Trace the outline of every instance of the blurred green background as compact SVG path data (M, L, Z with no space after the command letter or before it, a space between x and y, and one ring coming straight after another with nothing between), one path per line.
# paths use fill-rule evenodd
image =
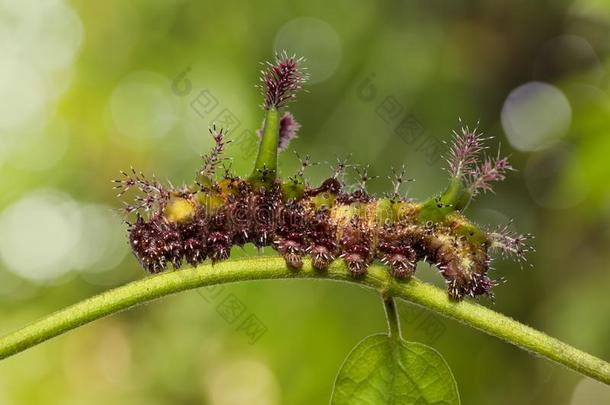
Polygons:
M0 333L6 333L45 314L105 290L145 276L129 252L111 180L130 165L176 183L189 182L212 141L206 131L212 121L230 127L234 141L227 152L239 173L246 174L252 163L253 139L262 117L257 88L259 63L282 49L306 56L312 78L308 90L291 109L304 128L291 147L326 163L350 153L354 162L371 165L373 192L388 190L390 168L405 163L410 177L409 196L423 199L444 188L443 143L461 123L477 124L499 144L519 171L468 208L470 218L491 226L514 220L514 228L536 235L531 269L499 258L493 275L508 281L496 290L496 303L481 302L603 358L610 359L610 183L610 4L604 0L546 1L416 1L384 2L299 0L290 2L149 0L69 1L0 0ZM335 375L345 356L361 338L386 328L379 299L372 291L326 282L300 281L231 285L222 290L186 292L88 325L0 363L0 404L327 404ZM464 404L610 404L610 389L479 332L401 302L404 336L438 348L454 371ZM290 175L299 165L293 153L281 155L282 172ZM242 326L246 319L257 319L263 330L253 339ZM442 286L438 273L423 267L418 276ZM309 172L314 183L331 171L324 163ZM241 310L237 319L228 318L222 307L235 302ZM250 249L234 255L257 254Z

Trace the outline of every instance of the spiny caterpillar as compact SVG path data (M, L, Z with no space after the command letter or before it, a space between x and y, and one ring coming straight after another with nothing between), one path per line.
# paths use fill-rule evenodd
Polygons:
M404 279L412 275L418 262L425 261L435 264L446 281L450 297L460 299L465 296L492 295L491 290L498 283L487 276L490 265L489 251L496 249L524 260L529 236L513 234L507 226L491 231L482 230L461 214L473 197L482 192L491 191L491 183L502 180L511 168L506 157L480 157L485 148L481 134L466 127L455 133L447 160L450 183L445 191L423 203L416 202L401 195L400 188L406 181L404 167L391 176L393 191L380 199L366 192L366 183L370 178L367 170L357 170L359 180L355 190L347 191L343 180L348 164L338 159L333 175L316 187L311 186L304 177L305 169L312 164L308 156L301 160L302 168L286 181L277 176L277 151L285 148L301 126L285 108L293 100L307 78L300 66L304 60L284 54L276 55L274 63L267 63L262 71L260 88L264 99L262 106L265 113L263 128L259 131L260 145L252 173L247 179L236 176L226 166L222 176L216 174L223 163L222 153L230 141L222 129L210 128L216 146L204 157L194 185L180 187L166 186L133 170L115 183L120 195L135 187L142 193L126 206L126 213L136 213L136 220L129 223L129 240L134 254L148 272L159 273L170 265L177 269L185 262L194 266L209 258L214 263L229 258L231 247L251 243L260 248L271 245L295 271L302 267L304 257L309 256L315 269L323 271L335 260L343 260L354 278L363 276L374 259L380 260L394 277Z

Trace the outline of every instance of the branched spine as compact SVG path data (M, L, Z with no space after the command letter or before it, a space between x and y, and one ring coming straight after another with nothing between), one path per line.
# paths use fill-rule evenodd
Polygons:
M264 100L263 107L266 111L272 108L280 109L296 99L296 95L308 78L308 76L300 65L304 62L304 58L298 58L295 56L288 56L286 52L276 54L274 63L269 62L265 62L260 79L261 83L259 87Z
M226 139L226 134L223 129L217 130L215 124L209 131L213 138L215 145L209 153L203 156L202 154L203 164L199 172L199 180L202 187L209 187L214 182L216 171L222 159L221 157L226 147L231 141Z

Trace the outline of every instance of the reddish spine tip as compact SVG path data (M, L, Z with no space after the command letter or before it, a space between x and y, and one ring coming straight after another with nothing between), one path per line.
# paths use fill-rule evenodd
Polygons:
M453 178L461 179L472 197L482 192L493 191L492 187L492 183L505 180L507 172L513 169L509 162L507 157L500 157L500 153L494 158L490 158L486 156L481 157L482 152L487 148L484 145L485 138L482 133L479 133L476 127L472 131L468 126L464 126L459 133L454 131L454 134L448 158L447 159L449 172Z
M288 148L290 142L298 136L298 132L301 126L290 112L286 111L280 119L279 127L279 133L278 150L282 151ZM262 127L256 131L257 136L262 140L264 125L264 121Z
M273 107L278 108L283 107L296 98L296 94L301 88L308 77L300 66L304 59L293 56L289 56L284 52L276 55L274 63L267 62L264 69L261 71L260 86L261 92L264 98L263 109L268 110Z

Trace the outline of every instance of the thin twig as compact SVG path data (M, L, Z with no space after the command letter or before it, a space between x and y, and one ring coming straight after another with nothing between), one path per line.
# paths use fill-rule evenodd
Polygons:
M261 257L241 260L230 260L213 265L206 264L193 268L163 273L136 281L90 298L54 313L19 330L0 338L0 359L4 359L89 322L151 300L182 291L210 285L255 280L313 278L348 282L375 289L384 296L404 299L471 326L531 352L564 365L573 370L610 385L610 364L497 312L469 300L455 301L448 298L446 291L413 278L407 281L399 281L390 276L384 267L374 264L363 278L354 279L342 261L335 261L325 273L314 270L309 260L305 260L303 269L299 271L287 268L283 258Z

